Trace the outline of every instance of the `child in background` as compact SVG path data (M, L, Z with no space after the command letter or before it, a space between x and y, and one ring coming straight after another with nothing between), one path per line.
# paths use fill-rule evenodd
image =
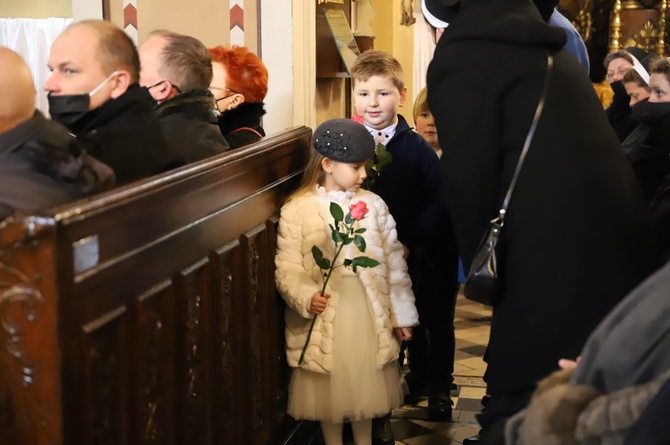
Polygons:
M286 302L286 339L288 363L293 369L289 392L288 413L298 419L320 420L326 445L341 445L343 421L351 422L355 445L371 445L371 419L384 414L401 405L403 398L397 361L400 346L398 340L408 340L418 319L402 246L397 238L394 221L381 197L360 187L366 176L365 165L375 149L374 139L361 125L347 119L334 119L325 122L316 129L313 138L313 150L300 188L282 208L278 232L276 267L277 288ZM323 272L316 263L311 252L313 246L318 246L331 261L334 256L334 244L329 228L333 221L329 211L331 201L339 204L346 213L349 206L358 202L365 202L370 213L356 223L356 229L366 229L362 235L366 242L365 255L379 262L376 267L352 270L341 266L344 258L338 258L325 292L321 294ZM318 314L303 362L299 363L314 314ZM345 246L353 251L342 257L351 258L357 250L353 243Z
M439 160L431 146L418 134L411 130L404 117L398 114L399 107L403 105L407 94L402 67L390 53L377 50L368 50L358 57L351 70L356 113L363 116L364 126L378 142L384 144L392 159L375 179L370 189L384 200L397 224L398 238L410 252L407 259L421 324L413 333L413 340L409 343L410 369L407 379L412 398L428 395L428 413L431 420L450 420L452 412L450 393L452 379L455 344L453 322L457 286L458 254L449 212L442 199L443 181L439 166ZM387 416L372 428L382 444L394 444Z
M442 154L442 150L439 145L437 131L435 125L434 119L430 110L427 98L427 89L424 87L416 97L413 108L413 116L416 128L416 132L426 140L434 150L439 158Z

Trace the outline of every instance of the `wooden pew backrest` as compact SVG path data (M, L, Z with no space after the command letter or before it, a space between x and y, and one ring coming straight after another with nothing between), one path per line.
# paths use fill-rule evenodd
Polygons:
M33 444L265 444L285 414L288 376L284 352L283 303L274 286L275 231L281 202L297 187L308 156L311 129L299 126L243 148L38 215L14 218L0 229L0 443Z

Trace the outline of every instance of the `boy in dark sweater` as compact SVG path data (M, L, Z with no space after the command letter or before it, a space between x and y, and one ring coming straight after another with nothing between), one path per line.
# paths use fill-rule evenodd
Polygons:
M450 420L452 410L449 392L453 381L453 368L455 344L453 323L457 284L458 256L449 212L441 198L443 181L439 168L439 159L429 144L417 133L410 128L403 116L398 114L398 108L404 104L407 92L401 65L390 53L377 50L369 50L359 56L351 70L356 112L363 117L363 123L378 143L384 144L392 159L378 175L370 174L371 190L383 198L397 224L398 237L408 251L407 261L419 312L420 326L413 332L413 339L409 344L410 370L408 381L412 397L429 394L428 412L432 420ZM381 429L375 424L373 431Z

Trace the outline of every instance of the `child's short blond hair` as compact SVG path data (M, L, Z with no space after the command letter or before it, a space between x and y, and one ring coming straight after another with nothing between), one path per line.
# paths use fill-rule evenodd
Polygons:
M426 112L430 112L430 110L427 98L427 89L425 86L418 94L414 101L413 110L413 117L415 124L417 120L421 113Z
M367 50L358 57L351 69L351 77L355 83L368 81L372 76L388 76L398 89L399 93L403 91L405 87L404 80L404 73L401 64L390 53L379 50Z

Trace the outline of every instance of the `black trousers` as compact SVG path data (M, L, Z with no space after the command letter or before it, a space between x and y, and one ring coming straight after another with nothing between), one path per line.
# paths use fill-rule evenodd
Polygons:
M456 299L458 294L457 274L458 270L458 258L456 252L444 253L437 259L426 249L420 246L413 249L408 260L408 265L413 284L420 325L414 328L412 340L408 342L409 358L409 366L415 381L419 380L430 393L439 392L448 392L453 380L455 345L455 337L454 320Z

